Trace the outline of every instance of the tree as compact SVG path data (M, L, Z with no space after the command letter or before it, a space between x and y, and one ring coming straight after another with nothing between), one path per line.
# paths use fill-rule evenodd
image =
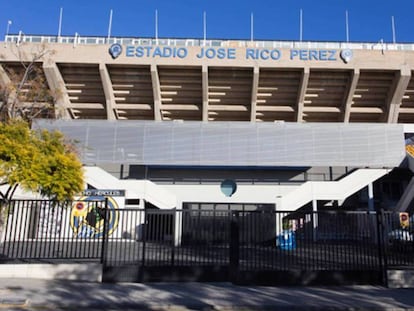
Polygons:
M44 45L40 45L35 52L27 53L17 45L16 50L21 61L17 63L0 65L0 114L0 184L5 190L0 192L0 240L5 217L5 208L13 197L16 190L19 186L25 190L37 192L48 198L59 201L69 200L83 189L83 177L82 164L79 160L74 144L68 140L59 132L50 132L46 130L35 131L30 128L33 119L40 116L44 117L44 112L53 112L53 107L56 94L48 86L40 62L45 61L45 57L54 54Z
M31 130L28 126L26 122L13 120L4 123L0 123L0 140L2 143L0 146L0 185L8 185L6 191L0 191L0 198L3 203L9 202L12 198L17 187L20 186L22 189L39 193L51 199L62 201L72 199L74 195L80 192L83 187L82 163L79 161L73 144L65 140L64 136L60 132L38 131Z
M43 131L37 132L30 130L31 122L38 117L45 117L44 113L53 111L54 102L59 92L48 87L42 68L42 62L48 61L49 57L56 53L45 44L40 44L29 48L23 43L9 46L10 51L20 60L14 63L6 62L0 64L0 142L0 185L5 184L9 185L6 191L0 193L0 199L3 203L11 200L18 185L25 189L39 192L43 195L60 201L72 198L74 194L80 191L83 185L82 169L73 143L65 139L62 133ZM46 116L54 117L53 113ZM0 55L0 60L6 57Z
M28 52L24 49L24 45L12 46L10 47L20 62L3 64L4 68L0 65L0 73L6 81L0 84L0 121L5 121L15 119L23 119L30 123L35 118L39 116L44 116L45 113L50 115L53 111L53 103L55 98L59 96L57 90L52 90L48 87L45 76L41 67L41 63L54 54L53 50L48 49L46 45L42 44L33 51ZM0 60L5 57L0 54Z

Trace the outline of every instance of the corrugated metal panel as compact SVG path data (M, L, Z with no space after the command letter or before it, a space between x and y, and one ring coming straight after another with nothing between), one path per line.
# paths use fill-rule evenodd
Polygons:
M40 120L33 126L39 128L58 129L71 138L81 142L82 160L86 164L113 163L128 163L154 165L212 165L235 166L342 166L371 167L394 167L399 165L405 156L403 126L398 124L322 123L259 123L237 122L215 122L207 123L191 121L181 122L82 120L59 120L53 121Z

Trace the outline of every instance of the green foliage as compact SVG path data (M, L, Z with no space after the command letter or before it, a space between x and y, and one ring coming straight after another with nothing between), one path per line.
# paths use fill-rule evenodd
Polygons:
M38 192L47 197L61 201L74 198L72 197L81 191L83 186L83 178L82 165L71 143L65 141L64 136L59 132L53 132L43 131L37 132L30 129L26 122L13 120L5 123L0 123L0 172L0 179L1 183L6 183L12 188L19 184L23 189ZM4 200L10 200L13 194L12 190L5 193L0 193Z
M288 230L292 229L292 225L291 220L287 219L284 219L282 225L282 229L284 230Z

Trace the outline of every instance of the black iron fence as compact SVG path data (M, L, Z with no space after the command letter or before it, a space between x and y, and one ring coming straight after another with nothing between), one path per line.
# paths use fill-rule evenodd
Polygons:
M391 267L414 267L413 222L409 215L390 212L322 211L316 213L299 211L291 212L278 212L267 210L213 210L191 209L180 210L136 209L125 208L110 211L106 201L89 201L61 204L49 201L13 201L8 208L6 220L1 231L0 262L67 261L101 261L104 268L104 281L128 281L179 280L253 282L285 284L340 283L384 283L385 271Z
M58 260L62 261L75 260L102 260L102 234L105 224L104 217L106 201L83 201L59 203L54 201L40 200L14 200L6 207L4 212L7 216L0 227L0 261L7 262L13 261L17 262L44 261ZM85 219L81 220L77 216L83 214ZM94 225L89 226L83 225L87 222Z

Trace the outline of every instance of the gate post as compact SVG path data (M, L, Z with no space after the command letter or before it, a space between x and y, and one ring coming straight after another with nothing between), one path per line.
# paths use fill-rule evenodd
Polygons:
M109 217L108 200L107 196L106 198L105 196L105 207L104 212L105 210L104 217L104 221L102 235L102 239L101 258L101 264L105 265L106 261L105 259L106 257L106 253L108 241L108 237L109 235L107 234Z
M239 223L239 211L232 211L230 217L230 243L229 254L230 268L229 266L230 280L232 283L237 282L239 273L239 255L240 247L239 236L240 232Z
M377 224L377 233L378 231L377 237L379 262L382 278L383 284L384 286L388 286L387 266L388 266L387 261L387 254L386 247L385 242L386 244L386 238L384 230L385 225L385 221L384 210L381 208L380 210L376 212Z

